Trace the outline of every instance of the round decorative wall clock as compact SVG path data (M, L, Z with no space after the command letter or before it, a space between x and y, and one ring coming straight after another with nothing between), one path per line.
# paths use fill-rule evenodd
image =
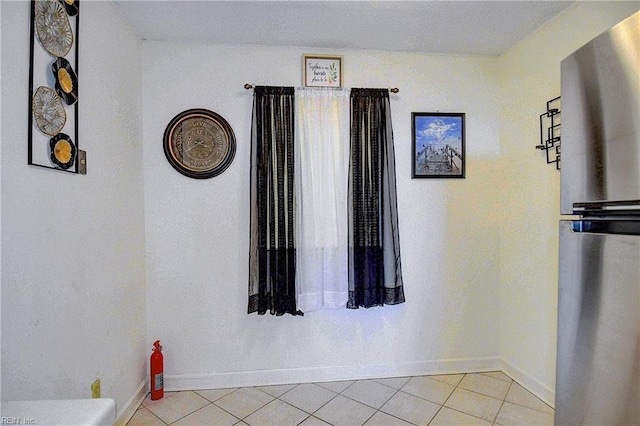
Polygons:
M204 179L216 176L226 170L234 159L236 144L235 138L232 128L223 117L206 109L189 109L175 116L169 123L164 133L164 152L169 163L180 173L191 178Z

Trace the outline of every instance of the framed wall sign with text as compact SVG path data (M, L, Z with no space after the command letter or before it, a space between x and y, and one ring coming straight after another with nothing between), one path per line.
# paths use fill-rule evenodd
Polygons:
M303 56L304 86L309 87L342 87L343 83L342 64L343 56L319 55L306 54Z

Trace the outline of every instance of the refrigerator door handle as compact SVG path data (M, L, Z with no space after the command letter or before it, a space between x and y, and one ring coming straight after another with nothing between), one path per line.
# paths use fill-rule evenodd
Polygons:
M587 202L573 203L573 214L586 215L592 214L597 215L636 215L640 214L640 200L623 200L619 201L609 201Z
M573 232L581 233L604 234L635 235L640 235L640 220L606 220L591 219L587 220L573 220L571 228Z

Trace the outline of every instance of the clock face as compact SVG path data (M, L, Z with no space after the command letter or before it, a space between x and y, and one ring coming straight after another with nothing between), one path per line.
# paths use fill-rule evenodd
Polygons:
M194 178L209 178L220 174L231 164L235 151L235 140L233 132L228 123L220 116L210 111L201 109L193 109L185 111L174 118L166 128L164 138L164 148L167 159L176 170L185 175Z

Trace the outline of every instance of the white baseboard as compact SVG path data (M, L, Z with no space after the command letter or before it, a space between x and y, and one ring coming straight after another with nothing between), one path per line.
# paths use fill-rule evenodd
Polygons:
M299 383L307 383L375 378L413 376L420 375L449 374L500 370L502 365L500 358L496 357L484 357L480 358L456 359L395 364L360 365L316 367L285 369L230 372L207 374L185 375L164 375L165 391L193 390L214 389Z
M501 358L500 362L501 364L500 369L506 374L546 403L553 408L555 408L555 390L535 379L524 371L505 360Z
M118 409L118 413L117 418L115 425L120 426L128 425L127 424L133 416L138 408L144 400L148 392L147 383L145 379L138 387L136 391L132 397L127 401L122 409Z
M555 391L500 357L481 357L478 358L454 359L408 363L297 368L289 369L260 370L188 375L164 375L165 391L196 390L303 383L307 383L376 378L480 372L500 370L552 407L555 407ZM116 425L126 425L140 405L148 393L147 382L144 381L118 414Z

